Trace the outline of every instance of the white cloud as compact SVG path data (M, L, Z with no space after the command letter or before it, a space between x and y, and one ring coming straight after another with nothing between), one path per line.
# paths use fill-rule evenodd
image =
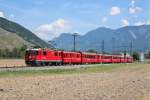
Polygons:
M150 25L150 20L145 20L147 21L140 21L135 23L134 25L138 26L145 25Z
M4 14L1 10L0 12L0 17L1 17L5 18Z
M108 21L108 18L107 17L103 17L102 20L103 24L104 23Z
M147 20L146 23L146 25L150 25L150 20Z
M15 19L15 15L14 14L10 14L9 17L10 20L14 20Z
M112 7L110 11L110 15L113 15L111 16L116 15L121 13L121 12L120 8L116 6L115 6L113 7Z
M145 23L141 21L137 22L134 24L137 26L144 25Z
M122 19L121 21L123 26L129 26L130 24L128 20L126 19Z
M142 8L138 7L130 7L129 9L129 13L132 14L134 14L138 12L142 11Z
M135 5L135 0L132 0L130 4L129 11L130 14L134 14L139 12L142 11L142 8Z
M70 26L71 26L68 21L65 20L60 18L61 19L58 19L55 21L49 24L45 24L40 26L37 28L36 29L34 32L38 35L36 36L38 36L43 39L46 40L50 40L58 36L62 33L64 32L68 32L71 28Z
M135 5L135 0L132 0L130 4L133 8Z

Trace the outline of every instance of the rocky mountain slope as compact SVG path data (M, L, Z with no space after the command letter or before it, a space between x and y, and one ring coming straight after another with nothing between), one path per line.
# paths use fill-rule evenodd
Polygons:
M30 47L31 46L49 47L49 44L42 40L30 31L22 26L16 23L0 17L0 49L2 49L6 48L11 49L16 47L18 48L22 46L22 45L26 45Z

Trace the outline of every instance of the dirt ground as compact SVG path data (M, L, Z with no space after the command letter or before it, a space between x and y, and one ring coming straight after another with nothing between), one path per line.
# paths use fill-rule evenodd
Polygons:
M16 66L14 67L21 66L25 66L25 62L24 59L0 59L0 67L13 67Z
M142 65L142 67L138 68L121 69L110 72L98 73L73 74L69 75L56 75L34 76L26 76L16 77L0 78L0 100L150 100L150 64L144 64L146 65Z

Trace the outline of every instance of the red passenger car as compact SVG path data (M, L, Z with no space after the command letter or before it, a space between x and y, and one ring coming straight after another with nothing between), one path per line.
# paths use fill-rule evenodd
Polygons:
M102 57L102 62L105 63L112 63L113 61L113 56L111 55L102 55L101 59Z
M91 64L98 63L98 59L99 55L95 53L92 53L82 52L82 64Z
M98 63L102 63L102 54L97 54L97 61Z
M63 51L62 55L63 53L62 58L63 64L81 64L81 53L79 52L75 52Z
M132 63L133 61L133 57L129 56L128 58L127 56L127 61L128 63Z
M122 58L122 55L113 55L113 63L122 63L122 59L121 61Z

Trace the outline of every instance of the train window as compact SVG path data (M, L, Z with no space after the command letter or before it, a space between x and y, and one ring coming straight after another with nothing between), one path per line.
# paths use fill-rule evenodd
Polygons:
M57 56L57 53L55 51L54 55Z
M74 57L74 54L71 54L71 57Z
M66 54L63 54L63 57L66 57Z
M77 58L79 58L79 55L77 53Z
M47 52L45 51L44 50L43 55L47 55Z
M26 51L26 54L31 55L38 55L38 51Z
M39 52L37 51L36 50L35 55L38 55Z
M55 56L58 56L58 54L59 53L55 52Z
M59 56L61 56L61 53L59 53Z
M72 56L72 54L70 54L70 59Z
M33 55L38 55L38 51L34 51L30 53Z

